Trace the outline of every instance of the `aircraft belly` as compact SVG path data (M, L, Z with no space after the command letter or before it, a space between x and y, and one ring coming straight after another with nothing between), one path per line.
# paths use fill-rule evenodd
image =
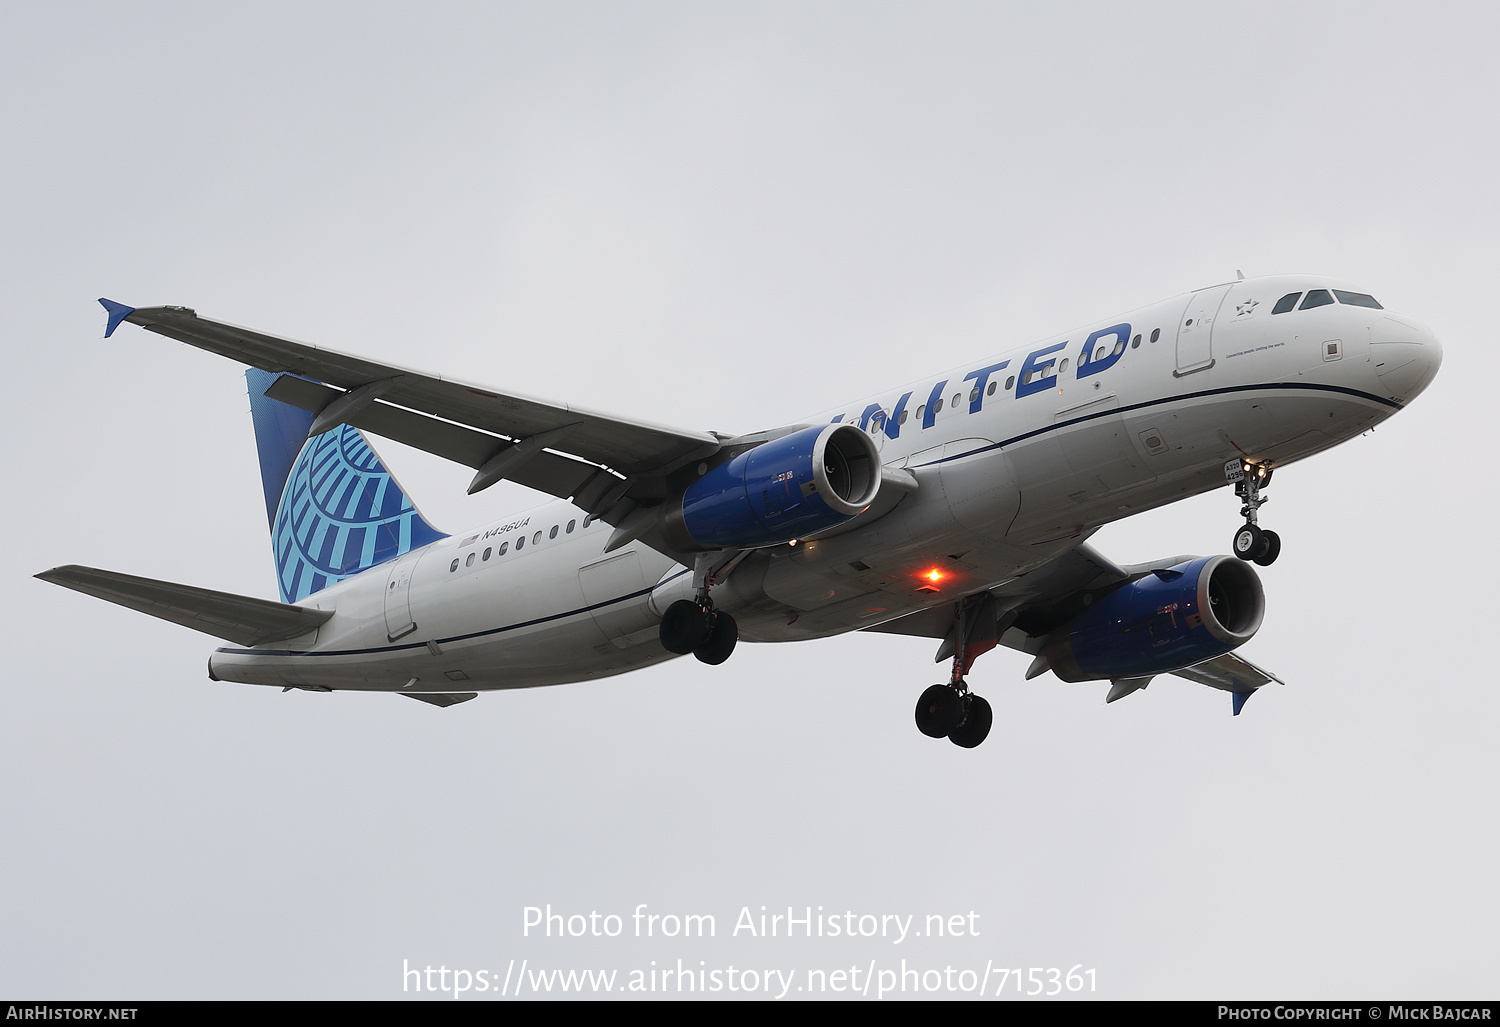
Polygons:
M607 676L672 658L657 642L623 651L605 641L587 612L578 616L482 638L436 643L436 652L426 644L367 652L295 653L216 652L212 659L213 675L220 680L262 685L381 691L493 690L542 686Z
M1078 482L1068 462L1060 440L1054 432L1015 443L1007 449L1019 491L1019 509L1010 529L1014 536L1023 539L1045 537L1074 530L1085 523L1080 503L1089 495L1089 490Z
M482 556L482 548L451 544L435 546L418 565L408 588L412 629L393 642L386 636L388 606L383 602L392 575L389 567L369 576L373 584L350 581L340 599L339 612L324 628L321 645L305 653L288 646L268 647L263 651L221 651L213 657L213 674L224 680L286 686L366 690L477 690L528 687L607 676L671 658L656 639L656 615L648 608L647 577L653 582L673 561L641 546L578 568L578 560L598 555L600 538L556 546L467 564L470 552ZM341 616L347 610L364 612L364 617Z
M1021 503L1015 472L1008 454L997 448L987 448L973 455L946 459L939 466L938 480L953 520L970 532L988 539L1003 539L1010 529Z

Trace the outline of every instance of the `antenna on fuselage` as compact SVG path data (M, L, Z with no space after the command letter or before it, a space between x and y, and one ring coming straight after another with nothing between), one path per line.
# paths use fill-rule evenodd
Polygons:
M1237 272L1238 280L1243 281L1245 278L1243 271L1237 268L1236 270Z

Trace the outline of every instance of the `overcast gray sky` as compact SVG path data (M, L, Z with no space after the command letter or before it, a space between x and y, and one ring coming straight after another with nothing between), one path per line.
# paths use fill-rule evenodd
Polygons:
M0 995L66 998L400 998L402 962L504 972L509 960L559 968L865 966L1095 968L1101 998L1494 997L1496 976L1494 573L1488 531L1498 493L1489 474L1497 224L1495 8L1477 4L308 4L41 4L0 6L0 295L4 301L5 633L11 668L0 738ZM866 635L741 650L720 669L687 660L597 683L491 695L445 711L383 695L289 693L206 680L211 639L31 579L33 572L73 561L264 597L276 592L240 367L127 326L105 343L97 297L167 304L372 357L684 427L748 432L1236 274L1337 274L1435 328L1447 356L1428 393L1373 433L1278 474L1263 521L1284 536L1283 557L1264 574L1270 613L1244 654L1285 678L1232 719L1227 696L1172 678L1106 708L1103 685L1024 680L1022 654L984 656L970 680L995 705L994 733L974 752L922 738L911 723L915 695L942 676L929 641ZM881 914L979 913L979 938L791 941L729 936L741 906ZM1119 561L1227 551L1238 503L1224 490L1102 530L1093 542ZM714 940L522 939L523 906L715 914ZM376 441L431 520L454 531L537 501L509 484L465 498L469 470Z

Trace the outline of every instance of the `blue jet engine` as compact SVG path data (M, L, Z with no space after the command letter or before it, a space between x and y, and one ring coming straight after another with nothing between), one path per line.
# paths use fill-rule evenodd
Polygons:
M845 522L867 509L877 495L881 479L881 462L875 443L855 425L812 426L755 446L708 470L683 491L679 517L669 515L699 548L760 548L799 539Z
M1048 636L1044 651L1051 668L1060 679L1070 682L1152 676L1186 668L1232 651L1253 637L1263 621L1264 595L1260 580L1249 563L1227 556L1199 558L1148 574L1101 597Z

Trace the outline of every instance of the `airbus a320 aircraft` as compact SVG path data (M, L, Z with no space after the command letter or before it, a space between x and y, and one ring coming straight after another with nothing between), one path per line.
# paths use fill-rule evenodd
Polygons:
M1255 568L1275 561L1282 542L1257 516L1273 471L1358 435L1402 408L1434 379L1442 351L1430 330L1349 284L1309 276L1275 276L1215 285L1038 343L925 377L795 423L744 435L665 428L398 368L200 317L185 307L133 308L105 299L108 338L123 321L250 365L247 375L280 603L75 565L36 576L231 641L209 658L210 679L319 691L375 689L449 707L488 690L550 685L614 675L689 653L706 664L723 664L740 640L774 643L869 629L941 639L937 662L952 660L948 680L921 692L915 718L922 733L973 748L990 732L992 708L966 684L975 659L998 643L1034 655L1027 678L1049 671L1065 681L1108 681L1111 702L1168 673L1232 693L1233 712L1274 676L1234 654L1261 626L1265 598ZM369 432L475 468L470 494L507 478L557 499L453 536L426 521L370 447ZM1120 567L1085 543L1102 524L1229 484L1244 517L1228 556L1178 557Z

